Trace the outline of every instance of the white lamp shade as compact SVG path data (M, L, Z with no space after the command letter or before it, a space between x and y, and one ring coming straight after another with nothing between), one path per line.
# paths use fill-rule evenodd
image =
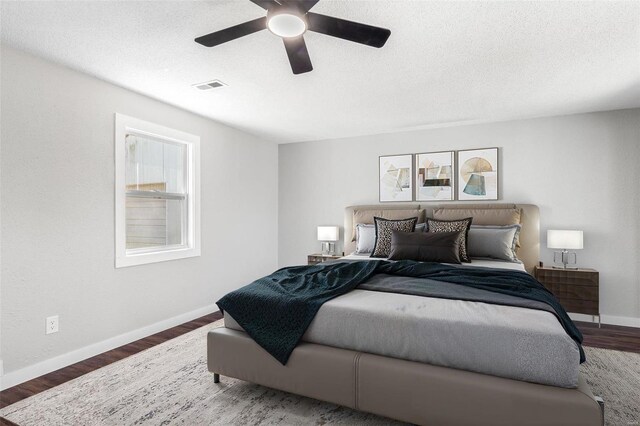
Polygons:
M339 237L339 226L317 226L317 237L318 241L338 241Z
M573 230L547 230L547 247L553 249L583 249L583 231Z

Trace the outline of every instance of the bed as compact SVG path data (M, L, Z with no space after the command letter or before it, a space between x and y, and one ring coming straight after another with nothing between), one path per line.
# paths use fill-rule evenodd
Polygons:
M486 424L603 425L602 407L591 392L579 371L577 347L550 313L525 308L370 291L357 289L327 302L321 307L311 325L285 365L279 363L249 337L231 316L225 315L225 327L211 331L208 336L208 368L217 377L224 375L416 424ZM518 255L523 264L476 261L474 266L532 269L538 259L539 245L538 208L530 205L486 204L475 206L466 205L445 205L448 210L459 208L465 215L469 209L478 208L478 221L488 220L483 215L491 209L519 209L522 228ZM345 210L345 252L350 253L354 248L353 233L354 219L367 221L367 217L414 208L422 215L432 216L437 206L352 206ZM347 259L367 259L351 255ZM448 339L438 339L445 332Z

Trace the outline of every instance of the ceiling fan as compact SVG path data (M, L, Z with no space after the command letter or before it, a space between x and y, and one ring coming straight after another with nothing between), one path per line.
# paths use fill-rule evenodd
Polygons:
M320 0L249 0L267 11L266 16L196 38L194 41L209 48L268 28L274 34L282 38L294 74L306 73L313 69L303 35L308 30L378 48L383 46L390 35L390 30L315 13L308 12Z

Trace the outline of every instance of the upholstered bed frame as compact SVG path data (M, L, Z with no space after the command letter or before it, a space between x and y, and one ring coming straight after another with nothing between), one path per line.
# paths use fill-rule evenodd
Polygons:
M602 401L594 397L584 379L580 376L578 388L569 389L509 379L310 343L301 343L293 352L286 366L280 364L243 332L225 328L217 328L208 333L208 370L214 373L214 382L218 382L222 375L380 415L416 424L429 425L561 425L602 426L604 422ZM538 261L539 245L539 220L537 207L532 205L517 205L522 211L522 230L519 255L529 272ZM349 206L345 212L344 248L347 254L353 251L352 231L354 209L384 210L405 209L418 206L404 205ZM514 205L498 204L483 204L478 206L445 204L446 208L507 208ZM434 205L419 205L430 215Z
M350 206L345 209L344 222L344 253L349 254L355 252L354 227L353 219L355 211L367 211L377 212L381 210L400 210L404 211L413 209L421 211L418 222L423 222L425 217L433 217L433 213L436 209L459 210L463 212L471 210L504 209L508 210L515 209L520 210L520 223L522 227L519 239L518 257L524 264L527 271L531 273L534 267L538 264L540 247L539 210L536 205L526 204L495 203L489 204L452 204L395 204Z

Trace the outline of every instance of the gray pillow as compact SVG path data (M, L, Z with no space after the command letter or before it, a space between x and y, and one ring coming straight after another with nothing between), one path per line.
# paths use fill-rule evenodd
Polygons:
M378 217L374 217L374 221L376 232L376 240L374 250L370 256L384 258L388 257L391 247L391 235L392 231L414 232L418 218L416 217L399 220L390 220Z
M426 262L430 262L453 263L460 264L459 250L461 241L459 234L465 231L455 232L423 233L416 232L410 233L396 231L392 231L391 246L389 257L390 260L412 260Z
M375 225L371 224L356 224L356 254L368 254L372 253L375 246Z
M356 247L355 254L369 254L373 252L375 245L375 224L356 224ZM416 225L415 230L416 233L421 233L425 232L426 228L426 223L421 223Z
M469 256L502 260L513 262L519 262L516 253L516 244L521 227L521 225L517 224L516 225L496 226L481 226L471 225L467 238Z

